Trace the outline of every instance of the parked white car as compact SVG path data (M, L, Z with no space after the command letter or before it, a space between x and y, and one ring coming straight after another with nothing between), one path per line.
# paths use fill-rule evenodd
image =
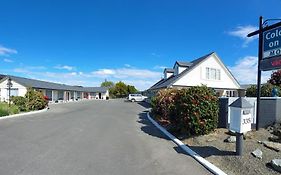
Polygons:
M144 101L147 97L140 94L129 94L128 99L128 100L132 102L139 101L137 102L141 101Z

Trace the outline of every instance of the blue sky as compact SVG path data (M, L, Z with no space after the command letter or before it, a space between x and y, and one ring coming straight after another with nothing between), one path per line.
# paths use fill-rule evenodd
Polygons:
M280 10L281 0L252 0L244 1L240 0L232 1L215 0L211 1L198 0L194 1L146 0L80 0L6 0L2 0L0 8L0 73L16 75L32 78L75 85L94 86L99 86L101 82L107 79L115 82L120 80L133 85L143 91L162 77L163 67L172 67L176 60L190 61L211 52L215 51L236 77L241 84L250 83L255 83L256 78L257 48L257 39L246 38L247 33L256 29L258 25L258 19L261 14L266 18L281 18ZM263 82L267 79L270 72L263 72Z

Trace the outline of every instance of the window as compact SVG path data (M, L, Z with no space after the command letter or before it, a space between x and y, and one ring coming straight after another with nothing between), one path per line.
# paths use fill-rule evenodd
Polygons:
M221 76L220 69L211 68L207 67L206 70L206 79L216 80L220 80L221 78Z
M226 93L226 97L236 97L236 95L235 91L231 90L227 90Z
M10 96L18 96L18 89L16 88L11 88L10 91ZM7 96L9 96L9 89L7 89Z

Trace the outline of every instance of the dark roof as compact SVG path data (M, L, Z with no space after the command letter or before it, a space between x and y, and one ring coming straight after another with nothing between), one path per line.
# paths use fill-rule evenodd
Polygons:
M106 87L83 87L83 91L88 92L105 92L109 89Z
M188 67L192 65L192 63L183 61L176 61L175 65L176 64L177 64L182 67Z
M181 73L177 75L173 75L168 78L164 81L160 82L162 83L157 83L150 88L148 88L152 90L155 89L166 88L172 85L176 80L184 75L190 71L201 62L207 58L215 52L212 52L208 54L192 61L193 62L186 62L184 63L189 63L190 66L182 72ZM174 64L178 64L179 63L178 61Z
M176 71L172 68L165 68L164 71L165 72L175 73L173 72Z
M257 84L243 84L241 85L240 85L242 89L247 89L254 85L255 86Z
M166 80L163 78L150 87L150 89L158 89L154 87L156 87L164 81Z
M76 91L91 92L105 92L103 88L95 87L89 87L75 86L68 85L56 83L44 81L32 79L20 77L7 75L2 81L5 79L7 79L9 77L16 82L26 87L43 89L62 90ZM93 90L98 90L96 91L91 91Z
M252 105L244 98L239 97L238 99L233 102L233 103L229 105L230 107L243 108L251 108L254 106Z

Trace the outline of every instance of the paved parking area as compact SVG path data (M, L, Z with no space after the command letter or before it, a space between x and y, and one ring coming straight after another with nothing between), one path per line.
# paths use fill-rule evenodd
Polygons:
M170 175L183 174L200 175L210 174L208 171L188 155L181 153L181 151L173 142L169 140L148 121L145 113L147 109L143 104L125 102L122 100L111 100L107 101L85 101L65 104L51 105L49 111L44 113L18 118L5 119L0 121L0 174L7 175L89 175L97 174L98 175L122 175L165 174Z

